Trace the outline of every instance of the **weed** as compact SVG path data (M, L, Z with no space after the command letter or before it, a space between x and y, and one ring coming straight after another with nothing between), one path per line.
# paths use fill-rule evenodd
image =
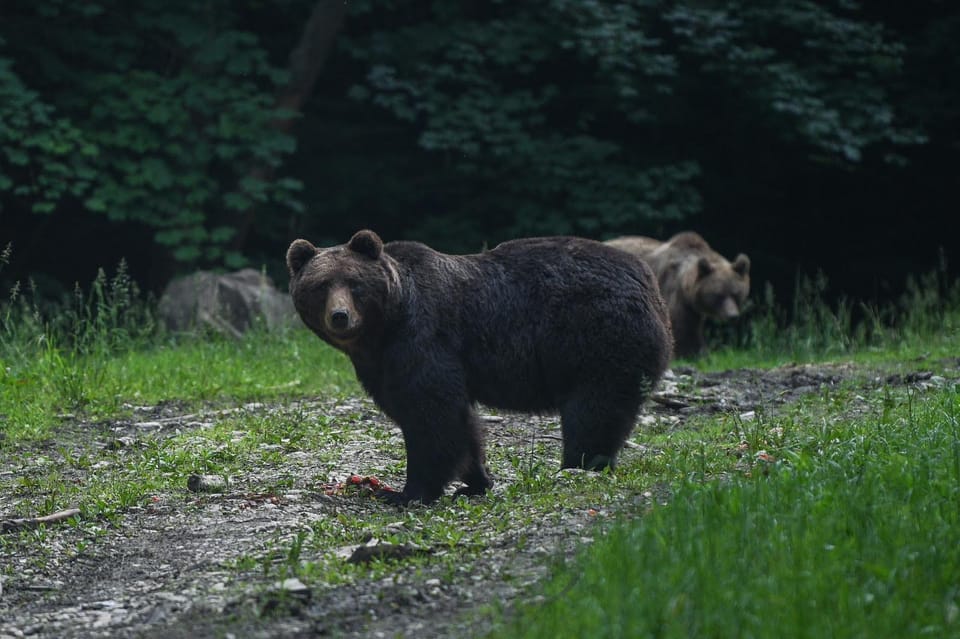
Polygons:
M932 355L929 348L934 345L937 352L947 354L956 350L960 335L960 281L950 281L945 258L943 253L937 270L919 277L908 276L904 293L899 300L884 304L851 300L841 296L831 305L826 302L828 278L819 271L813 278L797 274L790 308L782 307L776 299L771 284L766 283L759 298L749 305L742 320L736 324L708 325L709 342L720 345L699 363L707 369L727 369L760 362L781 363L787 361L801 362L846 356L869 358L871 353L884 354L895 348L907 357L922 353Z

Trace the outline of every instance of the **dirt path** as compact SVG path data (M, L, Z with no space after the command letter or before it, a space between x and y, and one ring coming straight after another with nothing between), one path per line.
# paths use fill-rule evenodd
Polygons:
M328 518L373 516L385 506L363 496L326 495L311 475L316 464L309 453L297 453L284 460L285 471L311 480L276 494L170 495L131 510L91 544L83 526L63 525L24 534L36 535L35 543L0 545L0 639L11 637L289 637L322 635L349 637L417 637L478 636L484 629L483 607L512 602L545 576L552 559L572 552L596 531L596 522L579 510L561 508L546 522L532 522L528 529L498 531L451 575L449 564L437 561L399 562L376 578L358 578L344 585L275 584L256 562L245 568L242 558L263 556L273 548L290 546L305 527ZM743 370L706 374L689 369L676 370L645 412L667 419L673 428L682 428L692 416L725 412L776 411L824 388L847 384L863 388L910 385L923 388L958 378L957 360L923 369L920 362L907 374L873 372L848 365L782 367L771 371ZM508 415L488 421L490 447L522 443L539 418ZM63 440L122 438L131 423L117 423L82 429L64 424ZM298 410L326 414L338 411L368 411L370 420L384 421L364 399L340 404L305 402ZM0 481L18 480L36 459L12 458L0 447ZM152 423L176 422L177 407L157 407ZM15 495L0 500L0 519L14 517ZM372 446L343 450L348 459L376 454ZM26 452L57 463L56 446ZM498 491L509 485L511 469L497 467ZM78 471L74 481L92 481L97 468ZM179 422L179 428L202 427L203 417ZM632 439L643 442L643 425ZM259 406L256 410L280 410L284 407ZM641 454L634 445L624 456Z

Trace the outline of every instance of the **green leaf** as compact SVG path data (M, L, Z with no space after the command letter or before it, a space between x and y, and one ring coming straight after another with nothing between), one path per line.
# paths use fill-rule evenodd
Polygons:
M39 201L32 204L31 209L36 213L45 214L49 214L53 212L56 208L55 203L47 201Z

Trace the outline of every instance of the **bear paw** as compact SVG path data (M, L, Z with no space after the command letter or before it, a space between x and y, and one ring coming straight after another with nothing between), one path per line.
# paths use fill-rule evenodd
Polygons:
M389 504L400 507L408 506L412 503L417 502L428 504L437 500L438 496L430 498L420 494L415 495L411 494L406 491L379 490L374 493L376 498Z

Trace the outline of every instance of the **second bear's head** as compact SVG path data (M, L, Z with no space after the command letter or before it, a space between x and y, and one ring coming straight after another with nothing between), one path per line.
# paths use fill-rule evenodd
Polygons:
M731 320L739 316L750 289L750 259L745 255L740 253L732 263L717 254L699 257L693 270L694 275L686 285L693 289L688 292L688 298L692 300L695 308L702 314L717 320Z
M307 240L297 239L289 247L286 258L290 276L290 292L296 309L304 323L320 337L335 347L350 353L362 348L364 343L374 340L382 333L388 306L392 297L398 294L399 280L394 262L383 252L383 243L377 234L369 230L358 231L346 244L325 248L317 248Z

